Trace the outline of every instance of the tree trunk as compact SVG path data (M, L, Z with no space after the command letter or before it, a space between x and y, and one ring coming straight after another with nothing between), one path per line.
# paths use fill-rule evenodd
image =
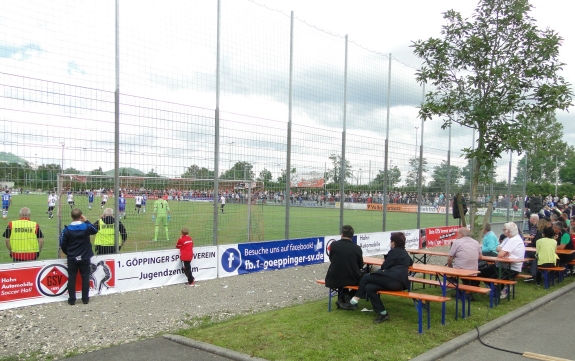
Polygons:
M473 176L471 180L470 206L470 227L471 233L478 241L481 231L476 229L475 218L477 211L478 204L476 201L477 188L478 186L480 176L481 160L476 157L473 161Z

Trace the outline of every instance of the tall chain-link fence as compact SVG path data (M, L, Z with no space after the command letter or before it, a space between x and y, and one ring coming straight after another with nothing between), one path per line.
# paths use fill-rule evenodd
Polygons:
M469 195L470 168L460 149L473 146L474 132L465 128L442 129L440 119L423 123L416 117L425 89L415 81L415 68L390 55L363 48L360 43L318 29L292 15L274 11L250 1L171 1L168 5L153 1L1 1L0 5L0 121L1 126L0 183L12 198L3 226L16 219L22 206L30 208L32 219L40 224L45 240L41 258L57 257L59 231L70 221L66 200L70 192L90 220L98 220L102 213L98 197L109 194L108 206L118 212L117 198L126 197L128 210L121 220L126 225L130 251L172 247L182 227L188 227L197 245L309 237L324 234L338 234L342 224L352 224L358 233L453 224L448 202L457 191ZM524 194L515 177L518 157L500 162L491 180L482 181L477 200L483 204L493 200L492 194L506 196ZM166 239L156 241L149 203L146 214L134 214L135 196L166 197L173 210ZM60 222L48 217L48 198L53 190L62 204ZM365 204L400 204L392 212ZM88 208L88 195L94 192L97 206ZM7 249L0 253L0 262L10 261ZM422 178L417 173L422 153ZM389 182L385 182L386 158Z

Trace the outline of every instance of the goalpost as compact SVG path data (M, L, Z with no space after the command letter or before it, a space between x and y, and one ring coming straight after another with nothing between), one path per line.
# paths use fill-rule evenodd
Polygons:
M219 196L213 197L214 179L119 176L120 191L126 199L125 217L120 218L127 230L128 240L121 251L138 251L150 249L160 249L173 248L182 227L188 228L196 246L213 245L213 208L214 200L219 203L222 195L226 197L226 205L223 212L218 208L218 237L223 244L232 243L258 242L264 240L263 194L265 191L263 182L247 180L219 180ZM114 177L106 175L94 175L58 174L57 193L58 197L57 212L59 231L70 222L67 199L68 192L73 194L75 207L80 208L90 221L96 222L103 212L100 206L102 195L108 194L108 201L103 208L112 208L115 215L118 209L114 195ZM160 198L168 199L171 219L168 223L169 237L164 237L164 230L159 230L160 236L157 242L152 242L156 225L151 219L154 202ZM135 196L147 196L146 206L142 206L142 212L137 213L135 206ZM94 208L88 209L88 191L94 192Z

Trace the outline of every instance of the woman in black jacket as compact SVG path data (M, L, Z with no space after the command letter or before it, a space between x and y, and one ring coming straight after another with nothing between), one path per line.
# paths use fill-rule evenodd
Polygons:
M380 323L389 320L389 316L377 292L381 290L385 290L398 291L408 289L409 285L408 275L408 271L413 262L405 249L406 236L401 232L393 232L390 237L391 245L391 249L386 256L380 270L373 273L364 275L360 281L358 290L355 296L351 299L349 303L341 304L340 308L351 310L357 309L358 301L362 298L367 297L370 301L377 316L374 320L375 323Z

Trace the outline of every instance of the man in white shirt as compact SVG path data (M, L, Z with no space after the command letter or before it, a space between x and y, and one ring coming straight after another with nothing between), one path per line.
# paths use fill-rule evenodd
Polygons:
M221 212L223 215L224 211L224 207L226 203L226 200L225 195L222 194L221 198L220 196L221 208Z
M49 215L49 219L53 218L53 211L55 206L56 200L57 202L57 197L53 191L49 196L48 199L48 209L47 214Z
M106 204L108 199L108 195L106 191L105 190L103 194L102 192L101 208L102 210Z
M517 225L513 222L504 223L503 232L506 237L502 242L501 245L496 248L499 258L523 259L525 254L525 248L524 243L518 232ZM501 266L503 266L501 279L513 279L521 270L523 261L506 264ZM483 269L479 275L480 277L493 278L498 278L498 270L499 264L494 264ZM500 294L500 298L507 298L507 288L503 288Z
M67 197L67 201L71 209L75 208L74 207L74 197L72 192L68 192Z
M140 214L140 212L142 205L142 196L138 195L136 195L135 198L135 213Z

